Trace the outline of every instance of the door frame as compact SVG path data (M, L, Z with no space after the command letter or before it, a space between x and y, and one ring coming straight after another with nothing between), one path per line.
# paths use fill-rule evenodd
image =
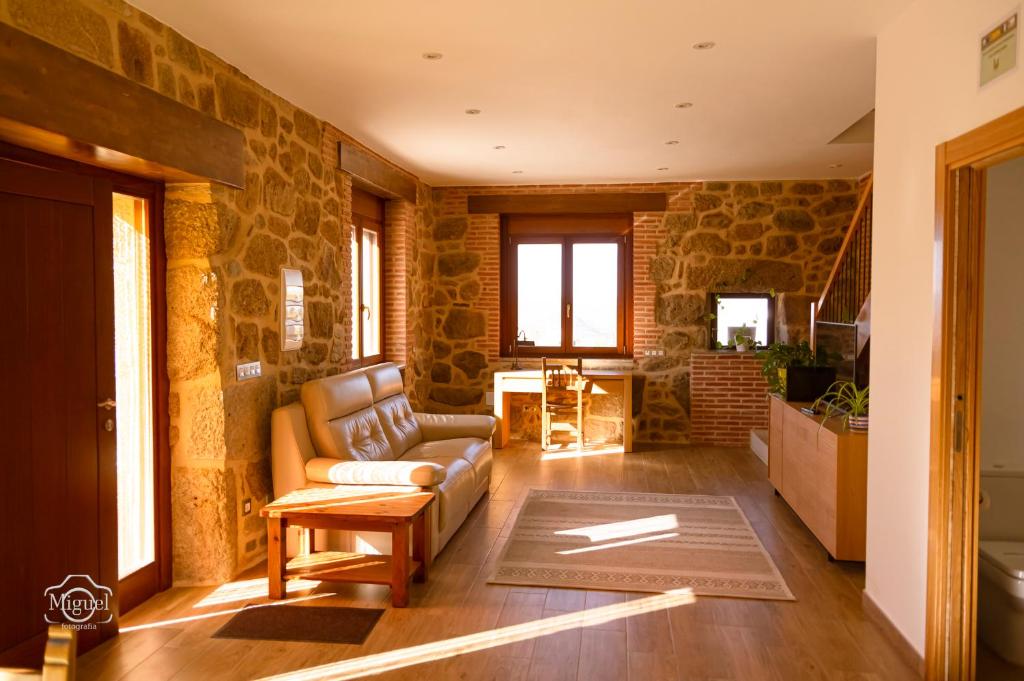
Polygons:
M1024 107L936 147L936 199L933 344L930 439L930 484L928 570L926 606L925 676L928 681L949 681L974 678L976 651L976 614L978 535L978 499L980 483L980 436L978 399L980 395L984 255L985 185L987 168L1024 153Z
M171 478L171 462L169 440L169 379L167 371L167 353L166 256L164 232L164 187L162 182L138 177L21 147L0 141L0 157L66 173L109 179L112 191L146 199L149 207L153 374L155 508L156 574L135 580L155 585L157 592L169 588L172 583ZM122 615L144 600L134 584L127 583L125 590L118 588L118 608ZM130 581L137 572L125 579Z

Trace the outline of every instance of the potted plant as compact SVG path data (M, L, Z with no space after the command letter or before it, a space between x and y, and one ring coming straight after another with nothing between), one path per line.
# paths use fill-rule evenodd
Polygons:
M737 352L745 352L755 347L755 342L753 336L744 332L735 334L734 339L735 347Z
M843 416L844 424L852 430L866 431L868 427L869 415L869 386L860 389L853 381L837 381L831 385L826 393L815 401L813 407L815 411L823 404L825 419L837 416Z
M781 396L788 401L805 402L812 402L825 392L835 381L835 368L827 365L828 359L827 353L814 353L805 341L798 344L774 343L758 354L758 358L763 360L762 371L769 385L769 391Z

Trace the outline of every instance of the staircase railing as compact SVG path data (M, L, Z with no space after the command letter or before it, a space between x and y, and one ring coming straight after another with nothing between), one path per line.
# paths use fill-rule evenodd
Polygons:
M871 287L872 211L872 176L865 183L854 215L826 284L813 312L813 322L852 325L856 323L865 305L869 303Z

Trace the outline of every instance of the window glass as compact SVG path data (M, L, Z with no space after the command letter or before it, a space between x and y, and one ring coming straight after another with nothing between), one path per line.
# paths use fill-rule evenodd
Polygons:
M517 244L517 306L518 332L525 335L525 340L532 341L537 347L559 347L562 343L562 244Z
M572 248L572 293L573 297L571 314L573 323L572 341L574 347L598 347L613 348L617 346L618 336L618 269L619 247L617 243L573 243Z
M381 295L380 272L380 243L379 234L375 231L364 228L362 232L362 308L363 357L370 357L381 354Z
M716 321L717 329L717 339L724 346L733 344L736 335L741 333L748 336L752 335L757 343L764 345L768 345L768 321L769 299L762 296L755 297L719 297L717 303Z
M359 348L359 341L362 316L359 293L360 268L359 245L357 234L357 228L352 225L351 250L352 292L352 329L351 342L353 359L359 359L360 355Z

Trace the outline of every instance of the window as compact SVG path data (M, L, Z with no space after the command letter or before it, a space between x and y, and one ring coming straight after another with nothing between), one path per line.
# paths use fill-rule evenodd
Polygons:
M708 308L710 323L710 348L715 349L718 345L727 346L733 344L736 334L752 335L758 344L769 345L774 342L774 323L775 301L771 294L751 293L709 293L708 298Z
M384 204L383 200L364 191L353 189L352 203L353 209L351 237L352 299L352 359L364 366L383 361L383 288L382 263Z
M503 221L502 278L502 350L505 355L512 354L514 341L519 340L518 353L525 356L561 354L573 356L614 357L629 355L631 342L631 215L589 216L531 216L506 216Z

